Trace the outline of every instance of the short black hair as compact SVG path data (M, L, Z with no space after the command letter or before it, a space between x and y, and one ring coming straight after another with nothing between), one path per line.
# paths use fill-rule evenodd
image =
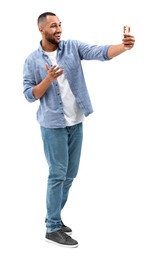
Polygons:
M39 16L37 20L37 21L38 26L40 22L44 21L47 16L56 16L56 14L52 12L45 12L40 15Z

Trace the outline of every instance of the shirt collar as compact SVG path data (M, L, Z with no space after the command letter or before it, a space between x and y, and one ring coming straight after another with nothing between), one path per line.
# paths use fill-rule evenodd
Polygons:
M44 53L44 51L42 47L42 41L41 39L39 46L39 50L43 53ZM58 45L58 49L61 50L62 45L62 41L60 41Z

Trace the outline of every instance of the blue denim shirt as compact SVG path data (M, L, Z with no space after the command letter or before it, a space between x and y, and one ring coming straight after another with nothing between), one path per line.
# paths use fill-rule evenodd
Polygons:
M90 98L86 84L83 72L81 61L84 60L98 60L103 61L108 60L107 52L109 45L102 46L86 44L82 42L74 40L68 40L66 41L62 40L59 44L57 51L57 64L64 69L64 73L69 83L71 89L75 97L78 104L83 112L84 115L87 116L93 112L93 110ZM37 119L40 125L47 128L62 128L66 127L61 97L57 80L55 80L50 86L43 96L40 98L40 102L39 107L37 111ZM42 81L46 77L47 73L45 63L48 63L49 66L52 66L51 62L49 58L44 52L41 46L41 41L39 47L39 48L29 55L25 60L23 70L23 92L26 98L30 102L36 101L32 91L34 87Z

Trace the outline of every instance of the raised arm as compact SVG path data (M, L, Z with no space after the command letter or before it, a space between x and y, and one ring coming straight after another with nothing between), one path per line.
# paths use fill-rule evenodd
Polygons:
M130 35L124 35L124 39L123 37L122 42L121 44L114 45L110 45L110 47L108 49L107 54L108 58L113 58L119 55L128 50L132 49L135 43L135 39L134 36Z

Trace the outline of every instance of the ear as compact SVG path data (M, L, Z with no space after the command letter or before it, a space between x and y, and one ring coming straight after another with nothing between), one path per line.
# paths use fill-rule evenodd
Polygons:
M39 30L42 34L43 30L42 25L41 27L40 25Z

